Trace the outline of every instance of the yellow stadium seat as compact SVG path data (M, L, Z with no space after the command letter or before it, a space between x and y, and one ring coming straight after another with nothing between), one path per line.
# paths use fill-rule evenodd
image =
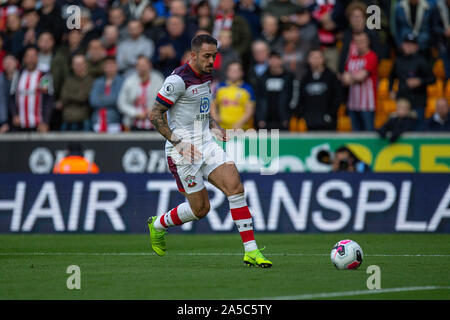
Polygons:
M388 78L392 69L393 65L393 61L389 59L382 59L379 64L378 67L378 77L381 78Z
M439 59L434 63L433 68L433 74L434 74L436 78L441 79L445 79L445 71L444 64L442 59Z
M387 99L389 99L389 80L386 78L381 78L378 85L378 90L377 95L378 99L382 100Z
M427 86L427 96L431 98L435 98L443 96L444 92L444 84L442 79L437 79L435 83Z
M395 111L396 111L396 103L394 100L388 99L389 100L384 100L382 103L382 107L381 109L383 113L389 114Z
M430 117L434 114L436 107L436 102L437 98L428 98L427 101L427 103L425 111L425 118L429 118Z
M386 113L381 111L377 111L375 114L374 125L376 129L380 128L381 126L385 124L389 117L389 114Z
M337 114L339 116L345 116L346 108L345 104L343 103L339 106Z
M294 132L298 131L297 130L297 126L298 118L293 116L293 117L290 118L289 127L289 131Z
M297 123L297 131L300 132L305 132L307 131L307 127L306 122L304 118L300 118Z
M337 130L340 132L347 132L352 131L352 129L350 117L346 116L338 116L337 126Z

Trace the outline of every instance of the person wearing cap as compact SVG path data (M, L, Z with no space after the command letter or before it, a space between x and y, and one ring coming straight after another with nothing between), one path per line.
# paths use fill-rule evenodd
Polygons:
M99 168L95 163L90 161L83 157L82 146L78 143L69 143L67 149L67 156L54 166L53 171L54 174L95 174L99 173Z
M406 35L402 44L402 55L398 56L394 63L390 76L389 86L391 93L391 99L395 100L401 98L405 98L410 101L412 109L417 112L417 130L423 126L424 122L425 109L427 100L427 85L431 84L435 82L435 78L432 72L432 68L423 56L418 54L419 46L417 42L417 37L411 33ZM398 91L396 94L393 90L394 81L398 80Z
M424 56L428 58L430 53L429 52L432 42L432 35L434 27L433 24L433 19L435 15L435 7L428 0L401 0L396 4L394 16L395 25L393 26L395 42L398 49L402 48L402 43L406 36L412 33L416 35L419 48L419 50Z

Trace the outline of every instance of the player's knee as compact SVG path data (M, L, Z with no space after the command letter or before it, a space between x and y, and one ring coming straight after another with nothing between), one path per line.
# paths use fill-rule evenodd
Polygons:
M210 210L210 206L209 202L207 203L206 203L201 206L192 209L196 217L200 219L205 217L208 213Z
M240 182L232 186L228 191L228 196L244 193L244 188L242 183Z

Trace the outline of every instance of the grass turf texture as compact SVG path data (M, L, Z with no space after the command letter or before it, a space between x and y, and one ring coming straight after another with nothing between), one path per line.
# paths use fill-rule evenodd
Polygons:
M79 235L0 235L0 299L249 299L361 290L367 290L366 282L369 275L365 272L368 266L374 264L381 268L381 289L401 287L432 286L450 286L450 235L436 234L256 234L259 246L266 246L264 253L274 264L272 269L246 268L242 264L243 252L239 234L187 235L168 235L168 253L162 258L152 253L147 235ZM360 243L365 255L363 265L357 270L339 271L331 264L329 254L336 241L349 238ZM450 299L450 289L438 289L350 296L338 296L331 299ZM81 270L81 290L68 290L65 283L70 275L65 272L69 265L78 265ZM409 254L445 255L441 256L400 256Z

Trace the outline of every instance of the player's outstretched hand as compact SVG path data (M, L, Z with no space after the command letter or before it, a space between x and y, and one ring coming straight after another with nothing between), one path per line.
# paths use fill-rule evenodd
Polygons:
M227 134L225 129L221 128L211 128L211 132L221 141L225 141L225 142L230 140L230 138Z
M202 157L202 153L192 144L191 143L183 141L175 145L176 150L183 156L183 158L192 163L195 161L199 161Z

